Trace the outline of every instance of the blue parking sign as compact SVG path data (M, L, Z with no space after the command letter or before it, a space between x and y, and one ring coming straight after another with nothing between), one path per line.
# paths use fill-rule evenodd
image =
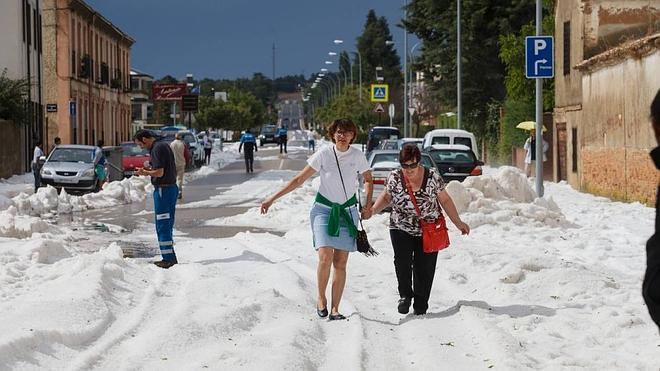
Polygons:
M72 116L76 116L77 112L76 101L71 101L69 102L70 114Z
M554 78L554 57L553 36L528 36L525 40L525 47L526 65L525 72L527 78Z

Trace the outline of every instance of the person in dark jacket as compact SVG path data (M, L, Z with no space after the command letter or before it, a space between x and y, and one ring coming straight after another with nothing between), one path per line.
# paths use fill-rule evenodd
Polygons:
M278 144L279 142L280 155L284 151L285 155L287 152L288 130L286 126L284 125L283 125L277 130Z
M254 152L258 150L255 136L251 133L250 129L247 129L240 139L239 150L238 150L240 154L242 147L244 150L244 156L245 160L246 172L249 173L253 172Z
M656 208L655 231L654 235L649 239L646 246L647 258L647 267L643 284L643 297L647 305L649 313L654 322L660 327L660 221L657 209L660 207L660 185L657 190L656 199ZM659 89L651 105L651 120L657 143L660 144L660 89ZM651 151L651 156L657 169L660 169L660 145Z

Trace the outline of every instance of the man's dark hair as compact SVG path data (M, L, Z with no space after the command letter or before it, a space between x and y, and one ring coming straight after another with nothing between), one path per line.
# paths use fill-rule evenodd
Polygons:
M36 142L36 146L41 147L43 143L41 140L37 140Z
M57 143L61 143L61 138L59 137L55 137L54 142L54 143L59 144Z
M251 131L249 128L245 130L245 133L251 133Z
M97 142L97 146L99 147L103 147L104 145L104 141L102 140L98 140Z
M658 91L651 105L651 118L653 122L657 125L660 125L660 89L658 89Z
M143 139L148 138L156 138L156 136L152 131L144 129L140 129L142 130L139 130L135 133L134 138L136 140L140 140L138 141L143 142Z

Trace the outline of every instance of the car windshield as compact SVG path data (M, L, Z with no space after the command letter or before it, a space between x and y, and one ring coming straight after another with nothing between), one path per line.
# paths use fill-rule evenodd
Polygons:
M385 140L387 141L381 142L380 149L389 150L394 150L398 149L398 143L395 141Z
M455 137L454 140L454 144L464 145L472 149L472 142L470 138L462 137Z
M122 144L123 155L132 157L133 156L143 156L148 154L150 152L146 149L143 149L139 146L136 144L126 143L128 144Z
M93 163L94 159L94 151L90 149L66 148L55 148L49 158L47 162L63 162L86 163Z
M373 168L377 167L379 163L399 163L399 157L398 153L389 153L385 154L376 154L373 159L371 166ZM421 158L421 164L425 167L429 168L434 167L434 165L430 157L430 156L423 154Z
M278 129L274 126L263 126L261 130L261 134L275 134L275 133L277 130Z
M430 154L436 163L466 164L472 164L475 160L473 155L471 152L458 150L436 150L430 152Z
M388 139L398 139L399 135L399 131L389 130L373 130L371 137L375 139L381 141L379 140Z
M450 138L445 136L438 136L432 138L432 145L437 144L450 144Z
M193 143L195 142L195 138L192 134L188 133L185 133L183 136L183 141L184 141L188 144Z

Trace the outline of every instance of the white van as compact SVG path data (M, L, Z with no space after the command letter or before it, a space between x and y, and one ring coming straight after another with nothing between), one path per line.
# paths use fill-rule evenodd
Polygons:
M424 137L422 148L426 148L436 144L464 145L472 149L477 158L480 158L476 139L473 133L464 130L454 129L436 129L427 133Z

